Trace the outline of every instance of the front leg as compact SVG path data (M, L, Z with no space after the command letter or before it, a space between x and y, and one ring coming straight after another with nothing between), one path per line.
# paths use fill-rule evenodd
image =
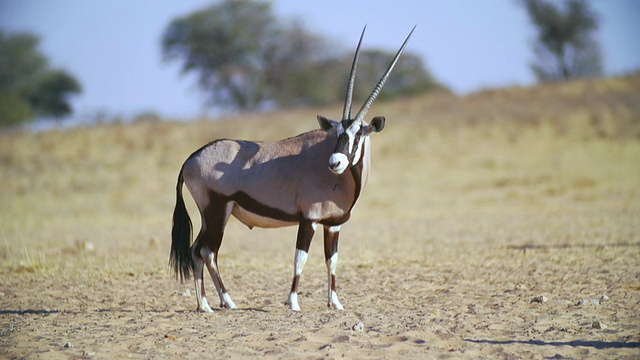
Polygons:
M344 310L344 309L339 300L336 290L336 273L338 258L338 243L340 226L324 226L324 245L325 255L328 277L328 301L327 306L332 307L338 310Z
M294 275L290 293L286 303L292 311L300 311L297 294L298 294L298 288L301 275L306 262L311 242L317 226L317 223L308 220L304 220L300 222L297 236L295 257L294 262Z

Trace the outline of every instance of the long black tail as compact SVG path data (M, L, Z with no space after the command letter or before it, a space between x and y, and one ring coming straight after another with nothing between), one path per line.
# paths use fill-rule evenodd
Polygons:
M182 168L177 180L176 195L176 204L173 215L172 240L169 264L173 268L177 278L179 277L181 281L189 280L193 272L193 262L190 251L192 232L192 223L187 211L184 201L182 191L184 180Z

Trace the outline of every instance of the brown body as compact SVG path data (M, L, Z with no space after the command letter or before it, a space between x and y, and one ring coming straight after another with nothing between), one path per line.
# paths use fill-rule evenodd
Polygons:
M191 155L184 165L182 171L185 183L201 210L206 209L209 204L209 195L213 193L233 203L232 214L249 227L277 227L295 225L304 219L327 225L339 225L348 220L352 208L368 176L369 155L365 144L361 175L354 175L353 171L337 174L329 170L326 163L336 147L337 137L329 132L316 130L276 142L255 142L231 140L219 140L207 145Z
M183 280L194 276L198 311L213 312L207 301L203 277L205 265L208 270L220 298L220 306L232 309L237 308L224 285L217 266L218 253L229 217L233 215L248 227L277 227L298 225L293 280L287 303L291 310L300 310L297 297L299 281L317 225L323 226L325 256L328 278L327 305L342 310L336 290L336 272L338 257L338 242L341 225L348 221L355 205L368 179L370 166L370 135L384 129L385 117L375 117L370 124L364 123L364 117L380 91L410 38L411 32L355 118L351 119L351 106L358 55L364 34L364 29L354 57L348 83L342 122L337 122L318 115L320 129L276 142L255 142L235 140L220 140L212 142L195 152L185 161L179 175L176 190L176 205L173 216L172 241L170 261L177 275ZM183 183L187 186L199 209L202 225L195 242L191 244L192 225L182 195Z

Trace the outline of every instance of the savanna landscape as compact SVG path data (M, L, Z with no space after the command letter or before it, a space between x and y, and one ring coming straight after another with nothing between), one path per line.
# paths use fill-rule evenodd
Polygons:
M484 91L465 96L432 94L374 105L369 116L386 115L386 130L372 137L372 174L351 220L342 228L337 285L344 311L326 309L326 275L321 236L315 235L300 286L301 312L290 312L284 304L292 276L296 228L250 230L232 218L224 236L219 263L226 285L240 309L198 314L192 283L179 283L168 267L171 224L177 175L184 160L195 150L213 139L275 140L317 128L316 114L339 118L340 106L244 115L213 121L139 121L36 132L17 130L0 132L0 357L13 359L200 358L503 358L600 358L640 358L640 76L633 76ZM197 232L200 217L189 195L188 208Z

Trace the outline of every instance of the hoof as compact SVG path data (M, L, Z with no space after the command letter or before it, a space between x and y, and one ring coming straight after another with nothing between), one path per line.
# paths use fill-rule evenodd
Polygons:
M201 303L198 306L196 310L197 311L199 312L212 313L214 312L209 305L207 299L205 298L203 298Z
M300 308L297 297L297 293L292 292L289 296L288 300L285 303L285 305L288 305L290 310L293 311L300 311Z
M206 306L199 306L196 310L197 312L210 313L214 313L214 312L208 305Z
M220 307L232 310L238 309L237 305L235 304L228 293L224 293L221 297L221 300Z
M344 308L339 301L337 293L335 291L331 291L327 305L329 308L333 308L337 310L344 310Z

